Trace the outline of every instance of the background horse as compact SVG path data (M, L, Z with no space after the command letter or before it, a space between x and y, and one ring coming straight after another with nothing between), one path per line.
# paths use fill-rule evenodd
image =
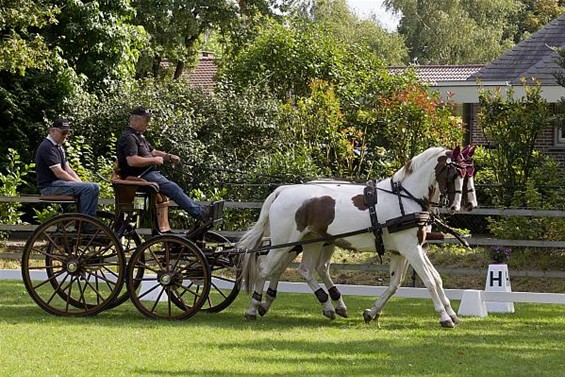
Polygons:
M253 250L258 247L263 236L270 236L273 245L305 241L329 236L331 242L322 241L302 245L305 259L316 265L316 260L308 258L313 255L331 255L331 244L354 250L375 251L374 235L369 232L343 238L331 238L333 236L372 227L367 208L363 201L363 186L344 184L307 184L279 187L265 201L258 221L253 228L244 235L238 244L239 249ZM422 211L422 203L439 185L438 176L445 174L453 177L451 184L459 183L452 192L458 192L449 209L458 211L461 198L461 185L462 169L451 160L452 152L441 148L430 148L410 161L391 178L378 183L379 199L376 209L380 225L392 219ZM424 233L422 227L416 226L392 233L386 227L383 232L383 239L386 249L400 254L413 266L430 292L442 326L451 327L459 321L443 290L441 279L423 252ZM257 312L261 312L261 294L265 280L272 277L276 280L296 255L292 246L271 249L267 255L259 258L255 252L246 253L242 259L243 277L247 291L254 290L251 307L246 311L246 318L255 319ZM378 307L366 310L364 316L366 322L375 318ZM327 294L309 282L309 286L317 293L318 298L327 300ZM342 300L332 291L333 283L324 281L332 298Z

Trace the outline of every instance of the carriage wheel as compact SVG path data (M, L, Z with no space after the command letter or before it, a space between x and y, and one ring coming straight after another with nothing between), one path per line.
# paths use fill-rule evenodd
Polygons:
M210 292L202 310L212 313L217 313L227 308L238 296L240 289L240 275L238 269L239 255L224 253L227 249L232 248L232 244L228 239L217 233L209 231L205 235L205 244L202 248L210 266L212 277Z
M206 258L200 249L192 242L182 237L174 235L161 235L151 239L140 246L130 259L127 269L127 285L131 300L138 310L148 317L175 320L186 319L196 314L206 301L210 290L211 281L210 270ZM142 277L138 277L140 268L143 272Z
M26 289L34 301L43 309L51 314L63 316L92 316L104 310L117 297L124 283L126 262L120 243L111 230L96 218L81 214L63 214L50 219L38 227L25 245L22 257L22 275Z
M132 254L143 241L135 229L135 225L125 224L116 231L114 227L115 216L114 213L103 211L97 211L97 217L101 220L111 229L113 229L124 251L126 260L126 267ZM126 302L130 297L125 283L122 289L116 299L108 305L107 309L112 309ZM138 268L137 275L137 289L141 283L141 278L143 275L143 270Z

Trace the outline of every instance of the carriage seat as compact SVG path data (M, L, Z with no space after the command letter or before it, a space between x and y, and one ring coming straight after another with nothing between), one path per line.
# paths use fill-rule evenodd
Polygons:
M57 195L54 194L50 195L41 195L38 200L51 202L53 203L68 204L74 204L78 203L78 197L71 195Z
M136 196L145 196L149 198L150 213L153 231L162 233L171 231L168 215L169 199L164 195L159 193L159 187L157 183L147 181L141 178L129 176L124 179L120 178L118 174L114 173L110 181L114 187L115 197L116 213L120 216L125 212L134 211L134 200Z

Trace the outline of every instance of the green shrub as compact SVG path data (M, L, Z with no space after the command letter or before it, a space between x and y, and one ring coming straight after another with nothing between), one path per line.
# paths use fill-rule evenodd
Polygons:
M21 161L19 153L11 148L8 149L7 162L4 171L0 170L0 196L19 196L19 191L26 183L25 178L34 168L34 163L27 164ZM0 222L3 224L22 224L21 216L24 214L20 209L23 204L16 202L12 202L10 203L0 203ZM0 238L7 235L4 233L0 232Z

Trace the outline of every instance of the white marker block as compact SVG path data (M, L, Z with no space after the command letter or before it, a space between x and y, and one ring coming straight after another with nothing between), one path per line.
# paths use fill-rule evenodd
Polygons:
M490 264L487 273L485 291L498 292L511 292L511 287L507 264ZM514 313L514 306L513 302L504 302L486 301L486 307L488 311L494 313Z
M487 309L485 303L482 298L482 291L478 290L465 290L463 293L458 312L457 314L460 316L471 316L486 317L488 314Z

